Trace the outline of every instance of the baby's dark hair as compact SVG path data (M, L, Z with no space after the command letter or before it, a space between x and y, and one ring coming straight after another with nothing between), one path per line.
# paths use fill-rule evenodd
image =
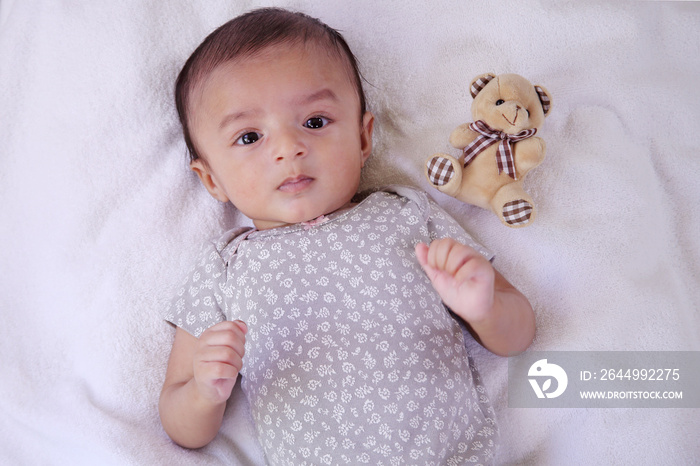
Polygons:
M199 45L186 62L177 79L175 89L176 106L191 161L201 158L192 139L188 117L192 92L198 84L218 66L234 59L252 55L270 46L298 42L304 44L312 42L324 47L345 61L359 96L360 104L360 120L366 111L366 100L357 60L343 37L339 32L317 19L302 13L276 8L262 8L248 12L229 21L215 30Z

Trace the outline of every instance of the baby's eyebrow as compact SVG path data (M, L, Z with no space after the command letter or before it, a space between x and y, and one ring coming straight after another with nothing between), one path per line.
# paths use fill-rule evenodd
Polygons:
M325 88L318 91L302 97L298 99L297 104L301 105L313 103L322 100L326 100L339 101L338 97L330 88Z
M257 110L247 110L245 111L237 112L226 115L221 121L219 127L220 131L230 124L240 119L261 113Z

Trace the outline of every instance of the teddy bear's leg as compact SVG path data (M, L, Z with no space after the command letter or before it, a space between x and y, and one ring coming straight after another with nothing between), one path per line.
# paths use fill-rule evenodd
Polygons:
M459 161L450 155L438 153L433 155L426 161L425 168L425 175L432 186L444 193L454 196L458 191L462 181L462 165Z
M491 201L491 207L505 225L513 228L517 228L527 226L535 219L536 211L533 200L522 189L520 183L516 182L505 185L499 189Z

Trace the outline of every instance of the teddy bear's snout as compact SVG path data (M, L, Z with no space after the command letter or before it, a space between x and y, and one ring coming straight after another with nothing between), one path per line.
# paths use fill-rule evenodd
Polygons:
M513 102L506 108L501 108L502 112L501 115L511 127L523 128L527 124L528 120L528 114L525 108L517 103Z

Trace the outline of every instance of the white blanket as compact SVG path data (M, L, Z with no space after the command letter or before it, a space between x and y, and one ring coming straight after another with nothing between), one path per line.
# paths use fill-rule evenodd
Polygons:
M400 183L422 187L497 255L495 266L531 299L539 327L532 350L700 350L700 182L700 110L700 4L656 2L438 2L281 0L264 3L298 8L341 30L362 63L370 106L376 116L375 151L363 187ZM212 29L262 1L188 0L95 2L81 1L2 0L0 7L0 265L0 464L260 464L245 405L236 394L220 436L206 448L190 452L171 443L159 424L157 403L173 333L160 314L203 240L247 221L209 197L189 170L173 103L173 80L186 58ZM455 153L446 140L454 127L470 120L470 78L486 72L515 72L550 90L554 105L541 134L549 146L545 161L525 181L540 210L535 224L523 229L507 229L492 213L460 203L431 189L423 177L423 160L434 152ZM507 361L480 350L474 354L496 407L502 435L498 464L689 464L697 462L700 409L517 409L507 407Z

